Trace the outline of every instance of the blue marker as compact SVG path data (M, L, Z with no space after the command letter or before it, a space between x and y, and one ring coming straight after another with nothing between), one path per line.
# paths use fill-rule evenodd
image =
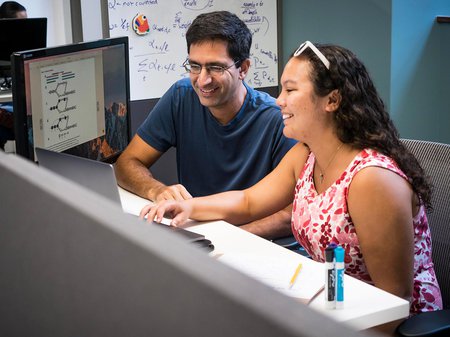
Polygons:
M345 250L339 246L334 250L335 258L336 283L336 308L339 309L343 308L344 302L344 276L345 266L344 262Z
M334 250L336 246L335 244L330 244L325 250L325 305L327 309L335 309L335 267L334 254Z

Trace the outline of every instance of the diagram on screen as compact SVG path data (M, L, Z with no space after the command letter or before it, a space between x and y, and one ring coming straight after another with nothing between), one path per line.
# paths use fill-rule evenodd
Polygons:
M69 100L67 96L71 94L76 94L75 90L67 90L68 82L64 81L57 84L56 89L49 91L49 94L55 94L58 96L58 100L55 106L49 108L52 110L57 110L61 113L69 110L76 109L76 105L68 106L68 102ZM65 74L61 74L62 79L74 78L75 74L71 73ZM47 78L47 84L53 83L51 82L52 77Z
M72 72L64 72L60 73L53 73L49 75L46 75L46 83L49 87L52 83L56 83L56 88L48 91L48 93L57 95L58 98L56 103L54 106L50 106L50 111L57 110L61 117L51 123L51 130L62 133L58 136L63 138L63 132L73 127L76 127L76 124L70 124L70 117L67 113L68 111L76 109L76 104L70 106L68 105L69 101L69 95L77 93L75 90L68 90L68 84L67 80L75 78L75 74ZM59 82L60 79L65 81L63 82Z
M69 148L77 144L81 144L104 134L104 116L103 107L99 107L97 96L95 58L86 58L41 68L42 103L43 107L42 129L44 136L45 147L57 147L61 149Z

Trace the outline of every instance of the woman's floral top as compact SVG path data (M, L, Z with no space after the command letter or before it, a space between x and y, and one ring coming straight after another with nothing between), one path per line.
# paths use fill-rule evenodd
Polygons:
M392 159L373 150L365 149L356 156L339 178L327 190L320 194L316 191L313 179L313 170L315 162L315 156L311 152L299 178L296 187L292 216L292 230L297 240L311 256L316 261L324 262L324 249L331 243L335 243L345 248L345 259L346 273L368 283L373 284L367 269L360 249L358 237L347 207L348 190L354 176L361 170L370 166L381 167L393 171L404 178L408 179ZM431 255L431 237L424 206L422 205L413 220L414 232L414 287L410 310L411 314L442 309L442 298L434 270Z

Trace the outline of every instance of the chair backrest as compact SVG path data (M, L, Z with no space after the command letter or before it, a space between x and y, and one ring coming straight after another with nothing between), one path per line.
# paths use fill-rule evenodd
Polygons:
M450 145L446 144L420 140L401 139L405 146L413 153L420 163L433 186L433 190L432 201L433 211L428 214L428 218L432 236L433 261L441 290L444 304L444 308L450 309Z

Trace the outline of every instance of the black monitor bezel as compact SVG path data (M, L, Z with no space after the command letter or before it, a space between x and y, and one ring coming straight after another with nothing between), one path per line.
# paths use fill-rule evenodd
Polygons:
M117 37L111 38L52 47L16 52L11 55L12 79L13 79L12 88L14 119L15 141L16 153L35 162L34 153L34 149L29 146L28 137L27 110L25 76L25 61L53 56L85 51L117 45L124 45L125 51L124 55L126 83L126 102L128 131L127 138L127 145L131 138L130 96L129 59L129 48L128 37ZM120 151L114 155L107 158L103 161L111 163L115 162L121 152Z

